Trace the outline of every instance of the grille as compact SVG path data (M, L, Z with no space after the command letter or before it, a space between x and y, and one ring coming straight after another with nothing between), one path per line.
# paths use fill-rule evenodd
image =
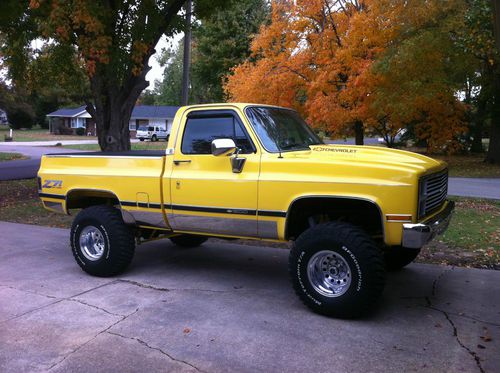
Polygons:
M437 209L441 206L447 195L448 185L448 173L446 169L445 171L427 176L421 179L419 190L419 218L424 217Z

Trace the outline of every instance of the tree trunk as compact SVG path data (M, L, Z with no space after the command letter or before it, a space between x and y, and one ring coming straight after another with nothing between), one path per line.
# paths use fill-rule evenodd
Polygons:
M496 61L493 67L493 88L494 86L493 95L493 107L491 115L490 140L486 162L500 164L500 67L499 65L500 61ZM496 0L492 0L492 7L494 15L494 32L498 54L500 52L500 1Z
M355 144L358 145L364 145L364 129L363 122L361 121L356 121L354 124L355 140Z
M487 156L485 161L491 163L500 164L500 72L498 66L496 66L497 68L494 75L494 83L493 102L491 114L491 122L489 134L490 134L489 144Z
M471 152L476 153L483 153L482 137L486 110L487 99L480 93L478 100L477 111L474 119L473 120L474 124L472 128L472 137Z
M96 129L99 145L102 151L110 152L127 151L131 149L129 123L133 109L140 94L149 84L145 78L151 68L147 64L150 55L144 57L144 67L141 73L136 76L131 71L123 84L119 85L115 76L101 72L93 76L90 81L93 99L93 103L87 103L87 110L94 120L96 124ZM101 69L106 69L106 66L102 66Z

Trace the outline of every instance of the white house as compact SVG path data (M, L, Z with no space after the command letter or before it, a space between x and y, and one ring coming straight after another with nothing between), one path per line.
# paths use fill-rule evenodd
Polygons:
M83 128L85 135L96 136L95 123L88 112L86 110L84 105L76 108L63 108L46 115L49 119L49 128L51 133L66 134L76 134L78 128ZM134 107L129 124L129 128L131 137L135 137L136 130L139 126L148 125L153 125L161 127L169 132L178 107L174 106L159 106L139 105Z

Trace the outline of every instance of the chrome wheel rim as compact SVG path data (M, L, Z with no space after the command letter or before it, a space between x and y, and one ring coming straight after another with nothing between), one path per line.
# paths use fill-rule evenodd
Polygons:
M324 250L313 255L308 262L307 271L308 278L310 283L315 290L322 295L328 297L337 297L342 295L349 289L351 282L351 270L349 265L343 257L334 251Z
M103 256L105 248L105 243L104 238L100 230L93 226L86 226L81 232L79 238L80 249L85 257L86 258L91 261L97 261Z

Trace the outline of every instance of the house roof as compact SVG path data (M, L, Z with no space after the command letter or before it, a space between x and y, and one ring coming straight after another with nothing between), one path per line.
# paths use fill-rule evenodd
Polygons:
M139 119L144 118L173 118L175 115L179 107L175 106L156 106L144 105L140 105L134 107L131 117Z
M75 108L63 108L55 111L49 114L47 114L47 116L52 117L75 117L85 112L86 110L85 111L86 106L85 105Z
M160 106L140 105L134 107L131 117L137 119L160 118L173 118L175 115L179 107L175 106ZM84 117L88 117L88 113L86 111L86 106L81 106L77 108L63 108L46 115L49 117L76 117L80 116Z

